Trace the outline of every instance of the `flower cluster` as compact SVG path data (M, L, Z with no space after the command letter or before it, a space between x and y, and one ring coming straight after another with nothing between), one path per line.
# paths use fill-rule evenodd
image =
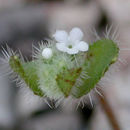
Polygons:
M68 36L68 33L65 31L61 30L57 30L55 34L53 36L55 39L57 43L56 42L56 47L59 51L69 53L67 54L73 55L79 53L81 50L81 52L85 52L88 51L89 47L88 43L87 43L83 41L81 41L84 35L82 31L78 28L73 28L70 32ZM51 58L52 54L52 50L49 48L45 48L42 53L43 57L46 59Z

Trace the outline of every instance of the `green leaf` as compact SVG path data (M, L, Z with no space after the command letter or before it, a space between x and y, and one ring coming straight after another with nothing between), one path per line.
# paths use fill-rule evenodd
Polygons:
M11 56L10 59L9 63L14 72L15 72L21 77L34 93L34 94L38 95L42 97L44 95L42 91L41 91L39 87L38 80L39 80L37 75L36 72L35 62L37 61L33 62L33 61L31 62L21 63L20 59L16 56Z
M110 65L116 61L118 57L119 48L117 47L116 43L111 40L105 39L104 39L96 42L91 45L90 46L89 50L86 55L86 58L84 66L85 71L86 71L89 78L87 79L81 79L83 80L83 84L80 86L76 87L76 92L74 91L73 90L72 95L78 98L90 92L104 75L104 73L108 70Z
M58 86L63 93L64 93L65 97L68 97L72 88L73 87L75 83L77 78L78 78L80 74L82 69L80 68L76 69L64 70L62 73L58 74L56 79Z

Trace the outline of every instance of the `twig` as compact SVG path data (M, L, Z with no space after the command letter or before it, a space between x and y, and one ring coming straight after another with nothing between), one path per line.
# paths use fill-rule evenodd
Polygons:
M109 121L111 124L113 128L113 130L121 130L118 122L116 117L110 104L109 103L108 98L107 100L106 94L103 94L106 92L102 92L104 91L100 89L101 90L97 90L101 92L100 93L104 96L100 96L98 93L97 95L99 99L100 103L106 114L109 120Z

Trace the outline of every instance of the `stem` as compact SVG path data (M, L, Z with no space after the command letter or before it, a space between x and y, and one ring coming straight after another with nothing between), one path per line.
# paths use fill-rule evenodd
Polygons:
M104 91L103 93L103 90L99 89L101 90L98 89L99 92L100 90L100 93L104 96L100 96L98 93L97 95L99 99L100 103L106 114L109 120L109 121L111 124L113 128L113 130L121 130L119 124L119 122L118 122L113 110L110 104L109 103L109 102L106 96L104 95L106 95Z

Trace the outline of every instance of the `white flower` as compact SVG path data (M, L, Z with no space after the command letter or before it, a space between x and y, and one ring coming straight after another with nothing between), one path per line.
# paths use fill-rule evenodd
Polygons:
M53 36L57 42L56 44L56 48L61 51L63 52L67 52L69 54L76 54L80 51L84 52L88 50L89 46L86 42L82 41L81 41L83 37L83 32L78 28L73 28L70 32L68 36L68 33L65 31L61 30L57 30L55 34Z
M43 48L42 55L45 59L48 59L52 57L52 49L50 48L45 48L44 50Z

